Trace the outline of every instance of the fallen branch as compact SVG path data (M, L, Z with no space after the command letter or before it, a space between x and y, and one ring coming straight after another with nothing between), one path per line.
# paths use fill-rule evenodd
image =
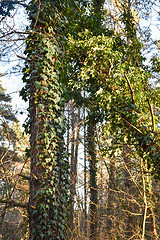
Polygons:
M17 202L13 200L4 199L0 199L0 203L3 203L9 205L9 207L16 207L27 208L27 204L21 203L22 202Z

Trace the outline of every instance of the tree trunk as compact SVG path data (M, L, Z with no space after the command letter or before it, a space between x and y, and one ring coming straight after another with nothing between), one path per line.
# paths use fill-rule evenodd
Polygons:
M109 173L110 171L109 178L108 195L107 213L107 227L108 235L110 240L115 239L114 232L114 224L115 208L115 190L114 192L115 186L115 181L116 169L115 164L116 160L113 158L111 158L110 161L110 168Z
M74 207L76 191L76 181L75 164L75 117L74 106L74 102L72 99L71 104L71 131L72 129L71 134L71 194L72 198L71 215L71 229L73 230L75 226L73 225L75 225L74 216Z
M88 152L89 156L90 172L90 239L95 240L97 240L97 226L98 228L97 213L98 196L97 191L97 181L96 177L97 173L97 164L96 155L95 150L96 152L95 145L95 127L91 122L90 125L88 127Z
M30 228L30 239L34 240L63 239L67 240L67 215L69 204L68 199L68 191L69 187L68 176L68 165L63 156L63 137L64 127L62 114L63 110L61 106L61 90L57 71L58 69L57 64L59 51L53 27L53 20L55 21L54 11L57 5L48 1L37 2L33 1L30 5L29 11L31 23L31 32L27 38L25 54L27 55L27 60L25 64L24 75L23 80L27 83L21 93L25 100L29 97L30 131L31 136L30 139L31 151L30 149L31 163L30 188L30 195L28 209Z
M86 125L85 127L86 121L85 123L86 118L85 111L86 111L85 106L85 104L83 108L84 122L84 233L88 235L87 232L87 166L86 151Z
M92 97L95 93L96 91L96 87L95 80L91 78L91 84L90 88L91 96L91 103L89 107L90 109L90 113L93 113L93 117L90 117L90 119L88 129L88 153L89 157L90 173L90 207L89 205L90 211L90 239L94 240L98 239L98 227L97 210L98 200L97 185L97 181L96 177L97 173L97 162L96 157L95 136L95 131L96 125L94 117L94 110L92 110L92 108L94 104L92 101ZM93 29L91 25L92 32L96 35L100 34L102 26L102 10L104 2L104 0L92 0L94 12L92 17L93 19L93 23L94 27Z
M132 204L131 200L132 192L132 182L128 170L130 170L130 162L129 153L129 149L127 145L128 144L124 144L123 148L124 160L124 165L125 163L124 170L124 179L125 195L124 197L125 199L128 212L128 215L126 221L126 235L130 237L132 236L133 232L133 221L131 213L132 213Z

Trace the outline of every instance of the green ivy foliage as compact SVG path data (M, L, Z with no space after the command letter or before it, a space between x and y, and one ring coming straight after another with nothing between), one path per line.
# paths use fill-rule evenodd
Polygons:
M131 44L128 46L119 34L110 37L103 34L96 36L88 30L86 30L78 34L78 39L73 38L72 36L69 37L68 46L68 53L74 61L74 63L71 67L70 73L75 72L74 68L77 68L75 79L73 74L70 75L70 86L83 89L86 93L87 99L83 99L86 104L88 102L93 110L92 113L92 118L97 123L104 122L110 122L111 124L110 133L116 135L117 141L122 143L126 137L129 144L134 144L140 156L147 160L149 169L151 167L153 173L156 179L160 177L160 164L159 166L160 148L159 144L160 140L158 125L158 120L155 114L151 114L151 107L156 110L159 106L159 97L160 93L158 88L154 89L149 82L152 76L150 71L143 64L143 57L141 53L141 44L139 40L136 36L131 38Z
M30 32L27 39L25 52L27 60L25 64L23 80L26 84L21 93L24 100L29 100L29 131L31 135L30 141L31 145L31 167L30 190L29 214L30 228L30 235L31 239L55 239L60 240L67 239L68 233L67 224L67 220L69 213L69 198L68 191L70 186L68 178L68 164L65 159L63 145L64 123L62 113L62 103L61 98L62 90L59 81L59 77L58 70L60 66L59 57L59 46L57 40L56 30L59 12L65 3L58 1L31 1L28 10L29 16L31 23L29 30Z

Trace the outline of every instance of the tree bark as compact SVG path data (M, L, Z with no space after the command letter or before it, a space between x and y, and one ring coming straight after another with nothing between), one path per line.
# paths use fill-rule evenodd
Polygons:
M97 240L97 230L98 226L97 213L98 195L97 190L97 178L96 180L97 174L97 162L96 158L95 139L95 127L91 122L90 125L88 127L88 152L89 156L90 172L90 239L95 240Z

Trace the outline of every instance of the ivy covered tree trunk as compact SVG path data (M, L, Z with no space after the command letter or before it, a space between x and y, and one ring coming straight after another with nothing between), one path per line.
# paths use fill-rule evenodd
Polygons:
M68 165L64 158L63 151L63 134L64 130L61 101L61 89L58 76L58 66L59 50L54 28L57 20L56 11L58 14L59 8L57 1L42 0L44 1L38 2L31 1L28 12L31 22L30 33L26 42L26 48L25 53L27 57L26 65L24 71L24 80L26 84L25 88L21 90L24 99L29 99L29 115L30 119L29 124L30 128L31 160L30 191L30 195L28 211L30 227L30 239L38 240L43 239L47 240L52 239L67 240L67 221L69 204L68 201L68 191L69 187L68 176Z

